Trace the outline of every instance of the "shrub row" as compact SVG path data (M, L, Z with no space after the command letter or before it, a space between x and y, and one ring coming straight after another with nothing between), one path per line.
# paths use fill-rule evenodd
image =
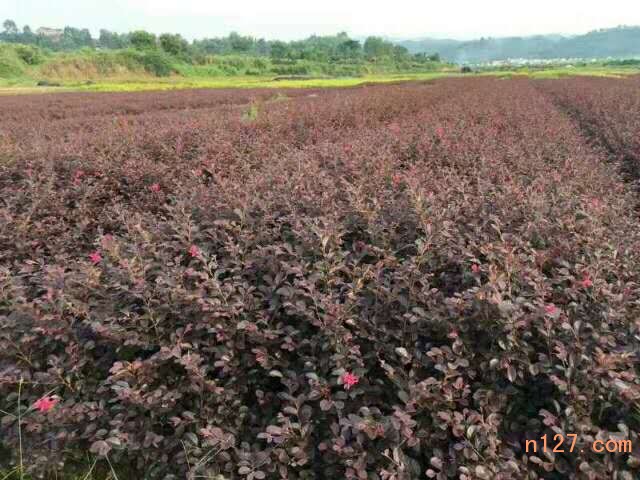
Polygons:
M577 78L564 80L560 82L544 82L542 90L551 96L559 106L573 116L589 137L599 145L616 161L620 162L628 179L640 186L640 124L640 96L638 92L640 85L640 75L613 82L597 78Z

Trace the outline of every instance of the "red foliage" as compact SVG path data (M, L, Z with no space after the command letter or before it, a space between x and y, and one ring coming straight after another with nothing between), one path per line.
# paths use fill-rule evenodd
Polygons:
M527 80L455 79L431 83L312 92L286 90L287 101L272 102L268 91L177 92L158 94L95 95L75 94L0 98L0 411L15 412L17 386L23 378L22 400L26 406L53 392L65 401L45 417L30 411L22 420L25 464L40 474L89 450L136 471L137 478L179 478L223 474L225 478L305 478L436 479L636 478L640 461L636 455L597 454L587 447L594 438L624 437L640 443L634 409L639 399L640 230L632 211L638 199L613 162L584 135L583 125L558 106L561 84L538 84ZM576 452L551 455L525 453L525 441L545 434L578 434ZM0 443L14 450L18 444L16 418L2 418ZM602 115L616 118L616 128L633 128L633 120L611 107L593 113L595 129ZM578 79L582 91L606 85L618 90L617 80ZM244 115L254 101L260 103L257 115ZM162 184L161 195L149 187Z
M544 82L541 90L550 95L559 106L573 117L583 130L586 136L606 151L613 159L622 163L623 172L628 179L634 182L640 181L640 104L640 75L614 81L596 78L577 78L555 82Z

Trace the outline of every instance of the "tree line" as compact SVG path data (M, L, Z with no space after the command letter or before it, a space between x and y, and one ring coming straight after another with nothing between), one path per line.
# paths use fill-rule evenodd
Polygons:
M98 38L93 38L89 30L66 26L58 35L45 35L34 32L27 24L20 29L13 20L5 20L0 35L0 41L36 46L53 51L71 51L85 48L114 49L160 50L172 55L192 59L209 55L244 55L262 57L269 57L275 60L306 60L324 62L342 60L364 60L387 59L437 62L441 60L437 53L429 55L424 53L410 54L406 48L376 36L370 36L362 42L351 38L344 32L329 36L311 36L303 40L291 41L268 40L243 35L233 32L224 37L206 38L189 42L178 34L166 33L159 35L142 30L125 33L119 33L101 29Z

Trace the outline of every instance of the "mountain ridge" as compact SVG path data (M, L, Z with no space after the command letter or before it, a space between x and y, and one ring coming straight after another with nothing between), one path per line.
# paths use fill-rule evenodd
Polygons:
M445 60L457 63L481 63L513 59L544 60L567 58L625 58L640 56L640 26L621 26L619 27L595 30L581 35L567 35L553 34L516 37L484 37L474 40L439 39L426 37L417 39L394 40L395 43L408 49L410 53L438 53Z

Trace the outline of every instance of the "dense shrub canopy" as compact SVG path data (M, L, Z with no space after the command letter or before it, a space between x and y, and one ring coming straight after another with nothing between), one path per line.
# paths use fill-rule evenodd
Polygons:
M455 79L440 82L327 91L230 91L0 98L0 399L2 444L16 453L19 384L25 464L37 474L90 453L135 471L133 478L177 478L221 475L227 479L328 478L399 480L420 478L501 479L569 478L633 480L640 470L639 453L596 453L589 447L595 439L630 439L638 446L640 307L640 232L635 211L638 199L615 160L563 103L593 118L594 128L619 130L625 149L638 137L637 113L613 105L624 93L638 101L638 80L606 80L606 88L620 89L617 97L598 96L599 79L537 84L527 80ZM525 441L543 436L578 434L573 453L526 453ZM568 94L574 85L586 93L579 103Z

